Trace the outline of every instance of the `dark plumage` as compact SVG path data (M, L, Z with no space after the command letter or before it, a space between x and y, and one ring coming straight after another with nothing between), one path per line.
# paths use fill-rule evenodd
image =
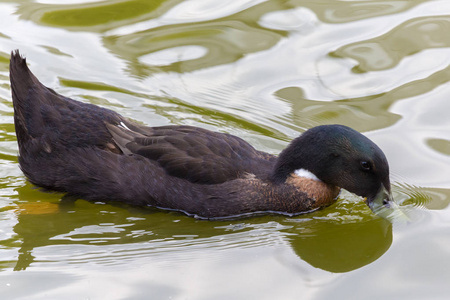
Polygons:
M106 201L119 201L136 205L147 205L167 209L177 210L203 218L218 218L264 212L295 214L306 212L331 204L337 196L340 188L344 188L368 199L369 205L373 199L382 197L389 200L390 194L389 170L387 161L382 151L370 140L352 129L339 125L329 125L312 128L296 139L277 157L257 150L239 137L189 126L146 127L133 122L108 109L70 99L59 94L41 84L28 68L25 60L17 51L11 55L10 74L16 131L19 147L19 161L22 171L33 184L49 189L67 193L89 200ZM320 181L295 175L294 170L305 169L316 175Z

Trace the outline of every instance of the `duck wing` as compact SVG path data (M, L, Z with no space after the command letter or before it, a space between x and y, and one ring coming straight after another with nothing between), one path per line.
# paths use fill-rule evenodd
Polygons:
M266 178L272 169L275 160L274 156L257 150L239 137L224 133L215 132L200 128L188 126L177 126L145 127L130 122L122 123L118 125L105 124L112 136L114 141L124 154L136 154L158 163L169 175L185 179L194 183L210 184L221 183L253 174L259 178Z

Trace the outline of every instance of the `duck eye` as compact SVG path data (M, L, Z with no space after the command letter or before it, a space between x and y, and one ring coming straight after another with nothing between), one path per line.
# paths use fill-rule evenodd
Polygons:
M362 169L366 171L370 171L371 170L371 166L369 162L365 161L362 161L361 164Z

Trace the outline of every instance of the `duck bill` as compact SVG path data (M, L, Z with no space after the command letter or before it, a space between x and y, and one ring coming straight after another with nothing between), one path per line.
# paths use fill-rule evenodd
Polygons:
M379 210L383 208L385 209L394 206L395 202L394 203L393 198L391 192L387 189L385 187L382 183L381 186L375 196L367 198L366 202L370 209L375 213Z
M408 222L409 218L402 210L396 202L394 202L391 192L382 185L381 186L377 193L374 197L368 198L366 203L373 212L377 215L392 222L395 221L401 221Z

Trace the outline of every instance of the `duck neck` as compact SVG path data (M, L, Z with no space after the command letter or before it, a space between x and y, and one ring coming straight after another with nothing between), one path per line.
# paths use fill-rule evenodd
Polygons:
M283 183L297 170L306 170L312 173L320 179L322 180L321 176L314 171L320 169L320 165L323 165L324 157L324 153L316 145L323 145L323 138L319 135L312 134L308 131L302 135L293 140L280 154L271 173L270 180L277 184Z
M306 170L310 171L304 161L304 156L301 151L296 150L292 145L295 139L288 147L281 152L277 160L270 176L271 181L276 184L280 184L285 183L288 178L297 170Z

